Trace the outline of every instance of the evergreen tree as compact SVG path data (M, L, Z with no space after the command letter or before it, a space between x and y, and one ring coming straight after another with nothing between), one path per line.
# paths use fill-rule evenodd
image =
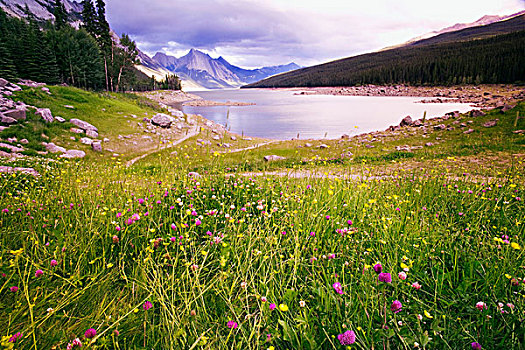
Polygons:
M61 0L55 0L54 14L55 18L55 25L57 29L58 30L59 30L67 25L67 16L68 16L65 8Z
M82 15L83 23L83 27L87 32L95 38L97 34L97 22L95 9L91 0L83 0L82 2L83 8Z
M7 47L4 42L0 39L0 78L3 78L9 80L15 79L16 75L16 68L11 58Z
M109 90L109 83L110 77L109 73L110 66L109 68L110 59L114 56L112 55L113 43L111 37L109 24L106 19L105 10L105 4L104 0L96 0L97 7L96 22L97 25L96 30L96 38L102 53L104 62L106 81L106 90L110 91Z

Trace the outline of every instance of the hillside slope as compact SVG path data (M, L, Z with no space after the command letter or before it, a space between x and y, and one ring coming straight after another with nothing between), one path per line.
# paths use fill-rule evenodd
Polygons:
M448 33L420 41L404 47L356 56L294 71L266 79L246 87L279 87L344 86L363 84L393 84L397 83L420 84L485 83L513 83L525 80L525 14L509 20Z

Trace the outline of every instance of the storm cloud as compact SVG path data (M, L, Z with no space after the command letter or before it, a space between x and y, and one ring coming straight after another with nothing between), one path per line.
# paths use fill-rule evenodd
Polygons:
M107 7L110 24L118 33L129 33L142 50L150 54L159 51L178 56L184 54L191 48L196 48L217 56L221 55L234 64L246 67L255 67L287 63L293 61L301 65L310 65L348 56L380 49L387 46L398 44L421 34L460 22L471 22L486 14L509 14L525 9L525 0L468 0L459 2L455 0L443 0L439 2L405 1L375 0L366 1L340 0L313 1L309 0L232 0L228 1L220 0L107 0Z

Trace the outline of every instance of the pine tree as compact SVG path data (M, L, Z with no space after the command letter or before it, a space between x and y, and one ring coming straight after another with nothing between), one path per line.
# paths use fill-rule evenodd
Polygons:
M96 24L97 24L96 33L96 38L102 53L104 62L106 82L106 90L110 91L109 90L109 81L110 77L109 66L110 60L112 56L113 43L111 37L109 24L106 19L105 12L105 4L103 0L96 0L97 7Z
M68 16L65 8L61 0L55 0L54 14L55 18L55 25L57 29L58 30L59 30L67 25L67 16Z
M82 0L83 9L82 14L83 23L82 27L86 29L87 32L95 38L97 34L97 22L95 9L91 0Z
M10 80L14 80L17 74L15 65L14 65L9 52L6 45L0 39L0 77L5 79Z

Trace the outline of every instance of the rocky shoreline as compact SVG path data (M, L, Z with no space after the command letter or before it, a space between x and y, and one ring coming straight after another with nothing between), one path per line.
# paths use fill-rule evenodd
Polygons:
M296 91L295 95L323 95L346 96L391 96L420 97L428 97L432 99L423 99L418 103L466 103L473 104L475 107L488 109L500 107L506 104L515 104L517 101L525 99L525 88L520 86L508 85L491 85L469 86L437 87L420 87L400 85L386 86L366 85L368 86L350 87L329 87L281 89Z
M197 95L181 91L169 90L160 90L156 91L139 94L159 103L163 105L174 107L180 110L182 106L190 106L197 107L206 106L204 107L213 106L246 106L255 105L255 103L229 101L223 102L206 100Z

